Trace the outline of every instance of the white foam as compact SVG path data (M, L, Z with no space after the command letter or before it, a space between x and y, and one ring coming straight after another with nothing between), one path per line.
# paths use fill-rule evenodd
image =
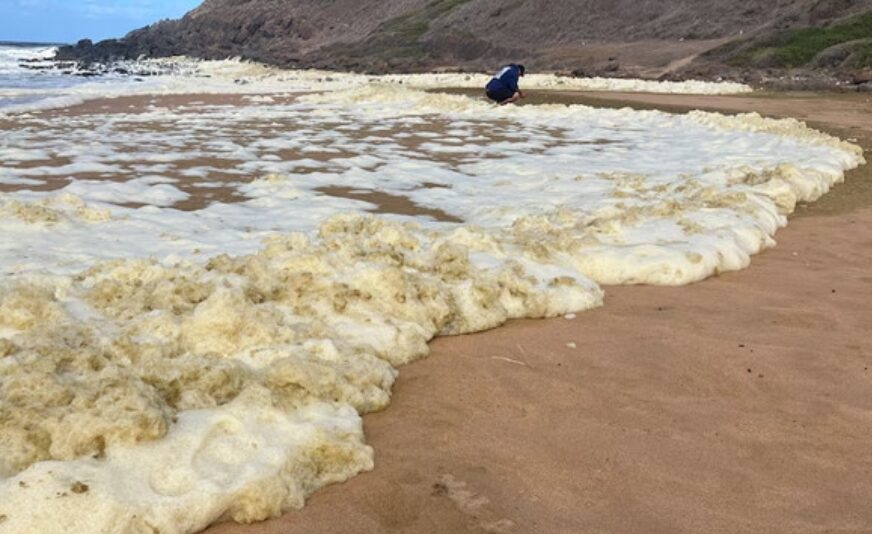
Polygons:
M308 406L290 413L268 406L256 409L237 401L219 409L182 412L165 439L133 447L112 448L101 460L85 459L67 462L41 462L0 485L5 513L3 532L56 532L61 528L78 532L134 532L139 531L194 532L224 517L247 522L264 519L283 510L301 507L306 496L324 484L342 481L372 466L372 449L363 443L362 424L354 410L321 403ZM346 462L347 469L337 471L333 465L319 464L318 449L324 447L326 434L356 463ZM35 516L13 512L32 508L35 502L51 502ZM272 492L264 495L256 486L271 488ZM298 459L298 463L289 462L288 458Z
M17 176L10 175L6 170L0 169L0 184L15 185L38 185L44 183L43 181L29 178L25 178Z
M86 100L134 95L195 94L247 94L249 103L267 103L271 97L266 95L341 90L379 83L423 89L450 87L483 88L491 76L485 73L461 74L418 74L374 76L313 70L284 70L235 59L215 61L205 61L181 57L122 62L119 66L132 74L127 76L108 75L70 87L57 87L0 89L0 99L13 102L0 108L0 115L69 106ZM530 74L522 80L523 88L530 90L617 91L689 94L732 94L750 92L750 86L729 82L713 82L693 81L675 82L601 78L576 78L547 74ZM27 99L19 104L14 99Z
M10 76L27 72L21 65L21 61L34 62L38 62L38 65L44 66L48 60L52 58L57 50L57 47L51 46L22 46L0 45L0 76Z
M521 87L533 90L604 91L694 94L735 94L751 92L751 88L744 84L729 82L708 82L692 80L677 82L595 77L569 77L552 74L534 74L525 75L520 81ZM416 88L458 87L475 88L483 88L490 79L490 75L482 73L467 74L459 73L441 74L387 75L374 78L380 82L397 83Z
M143 176L145 177L124 182L113 182L90 180L74 180L61 191L80 197L86 202L100 202L121 204L130 203L143 203L158 206L170 206L179 201L187 199L189 195L175 187L166 183L159 183L169 180L165 177L155 176Z
M0 511L10 532L57 532L74 520L77 531L133 530L149 524L165 532L193 531L221 517L255 521L301 505L311 490L372 467L372 452L363 444L359 414L388 405L396 367L425 355L431 337L477 331L520 317L567 317L602 303L599 283L683 284L748 265L751 255L774 244L773 236L799 200L815 200L862 160L861 150L796 122L701 113L683 116L571 106L497 108L467 97L428 94L395 84L378 83L282 103L259 99L235 108L214 107L189 117L156 108L147 113L53 119L10 132L5 141L25 161L67 154L67 169L130 173L120 161L172 162L218 155L240 158L233 171L261 172L285 162L287 174L240 181L235 189L249 200L186 212L160 206L183 197L165 177L135 172L123 182L76 181L63 194L22 191L0 196L0 321L0 417L10 438L0 442ZM450 224L423 217L362 215L371 204L317 193L325 184L406 196L423 207L440 209L465 221ZM280 161L261 156L302 147L321 147L337 159ZM93 149L76 151L63 139L37 140L51 127L80 127L76 142ZM165 134L113 125L170 125ZM56 170L20 171L10 166L5 173L52 177ZM151 202L136 210L104 203ZM398 130L422 141L400 145ZM317 172L293 172L317 164ZM451 187L422 187L424 181Z

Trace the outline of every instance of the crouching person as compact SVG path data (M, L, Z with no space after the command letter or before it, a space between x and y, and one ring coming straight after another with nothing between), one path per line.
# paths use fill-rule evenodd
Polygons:
M525 76L525 69L524 65L516 64L510 64L502 68L489 82L486 87L486 94L489 99L501 105L512 103L524 97L523 93L518 86L519 78Z

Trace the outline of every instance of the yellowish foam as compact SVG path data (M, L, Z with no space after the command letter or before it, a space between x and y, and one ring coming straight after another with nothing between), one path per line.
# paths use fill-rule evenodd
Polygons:
M37 237L68 226L88 238L123 222L159 219L161 257L100 261L83 271L9 276L0 281L0 515L9 532L194 531L222 518L254 522L300 506L313 490L372 467L372 450L364 444L360 414L387 407L397 367L427 354L430 338L492 328L511 318L564 316L602 304L602 292L596 283L682 284L748 265L751 255L774 244L773 236L799 200L815 200L863 158L859 149L793 121L772 121L752 114L730 118L699 112L680 118L626 111L598 112L582 107L495 108L467 97L429 94L382 84L301 99L321 117L338 110L354 119L438 115L461 123L482 114L528 126L533 149L543 147L541 128L565 124L646 125L645 135L676 131L671 124L722 130L718 145L749 139L772 143L789 155L678 174L653 165L630 172L599 168L592 177L566 175L563 167L539 177L528 166L477 198L444 197L448 207L474 204L467 224L414 224L361 215L338 215L321 222L316 233L270 233L256 253L219 254L197 261L173 255L187 235L170 227L185 222L210 231L226 222L220 216L204 220L150 206L121 219L74 196L4 197L0 202L2 222ZM306 198L312 184L303 175L290 178L272 176L248 185L247 223L265 203ZM471 190L506 172L506 167L481 168L466 164ZM589 186L597 202L564 203L562 196ZM237 226L236 231L203 239L208 246L249 235ZM543 203L517 206L518 191ZM521 162L546 161L515 150ZM804 150L820 155L802 160Z
M221 515L244 521L262 519L303 503L303 497L321 485L371 467L371 452L363 445L357 414L386 407L397 366L427 354L427 342L438 333L465 333L493 327L515 316L553 316L601 304L601 291L592 283L565 275L543 279L531 276L519 262L511 261L496 269L480 269L470 262L468 248L446 236L427 236L414 227L363 216L338 216L322 224L317 242L298 234L273 237L260 253L244 257L217 256L204 265L184 263L169 268L147 260L124 260L100 264L79 275L66 287L26 282L0 290L0 327L16 332L4 341L0 386L0 474L8 478L0 485L0 510L12 531L52 531L54 521L80 498L105 499L89 520L121 531L156 524L167 533L202 527ZM202 452L227 432L232 443L260 439L264 418L284 421L292 435L300 412L337 409L353 432L332 433L333 417L311 421L305 445L287 444L275 471L255 476L245 474L260 453L222 445L206 456ZM78 482L90 487L88 495L65 491L67 500L57 505L17 506L25 493L20 484L47 492ZM145 467L160 474L142 496L127 502L124 487ZM238 488L218 501L196 497L213 475ZM78 317L68 309L71 300L87 304L88 314ZM206 426L193 434L185 429L186 417L207 419L190 425ZM165 507L146 506L148 500L172 497ZM500 253L499 245L484 238L482 248ZM461 234L465 244L476 238L467 232ZM241 471L227 472L229 462Z

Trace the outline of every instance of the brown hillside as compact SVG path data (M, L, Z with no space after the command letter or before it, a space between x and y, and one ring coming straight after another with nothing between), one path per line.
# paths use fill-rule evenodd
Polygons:
M374 71L417 71L438 68L487 68L509 59L528 62L534 69L578 71L592 74L641 75L646 77L696 75L748 76L747 69L725 68L726 58L696 59L699 54L737 42L767 38L792 28L821 27L872 8L872 0L361 0L208 0L178 21L163 21L128 34L124 39L91 45L86 43L61 51L61 57L100 61L118 57L159 56L183 54L207 58L242 57L288 67L317 67Z

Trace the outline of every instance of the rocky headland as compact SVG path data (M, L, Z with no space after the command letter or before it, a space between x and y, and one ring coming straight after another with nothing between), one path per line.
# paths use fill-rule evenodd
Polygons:
M586 76L639 77L651 79L727 79L776 88L872 88L872 0L797 0L783 3L767 0L431 0L208 0L180 19L160 21L116 39L92 43L89 39L60 49L56 59L88 65L106 65L115 60L183 55L209 59L239 57L287 68L316 68L378 73L444 70L488 70L507 60L527 62L531 69Z

